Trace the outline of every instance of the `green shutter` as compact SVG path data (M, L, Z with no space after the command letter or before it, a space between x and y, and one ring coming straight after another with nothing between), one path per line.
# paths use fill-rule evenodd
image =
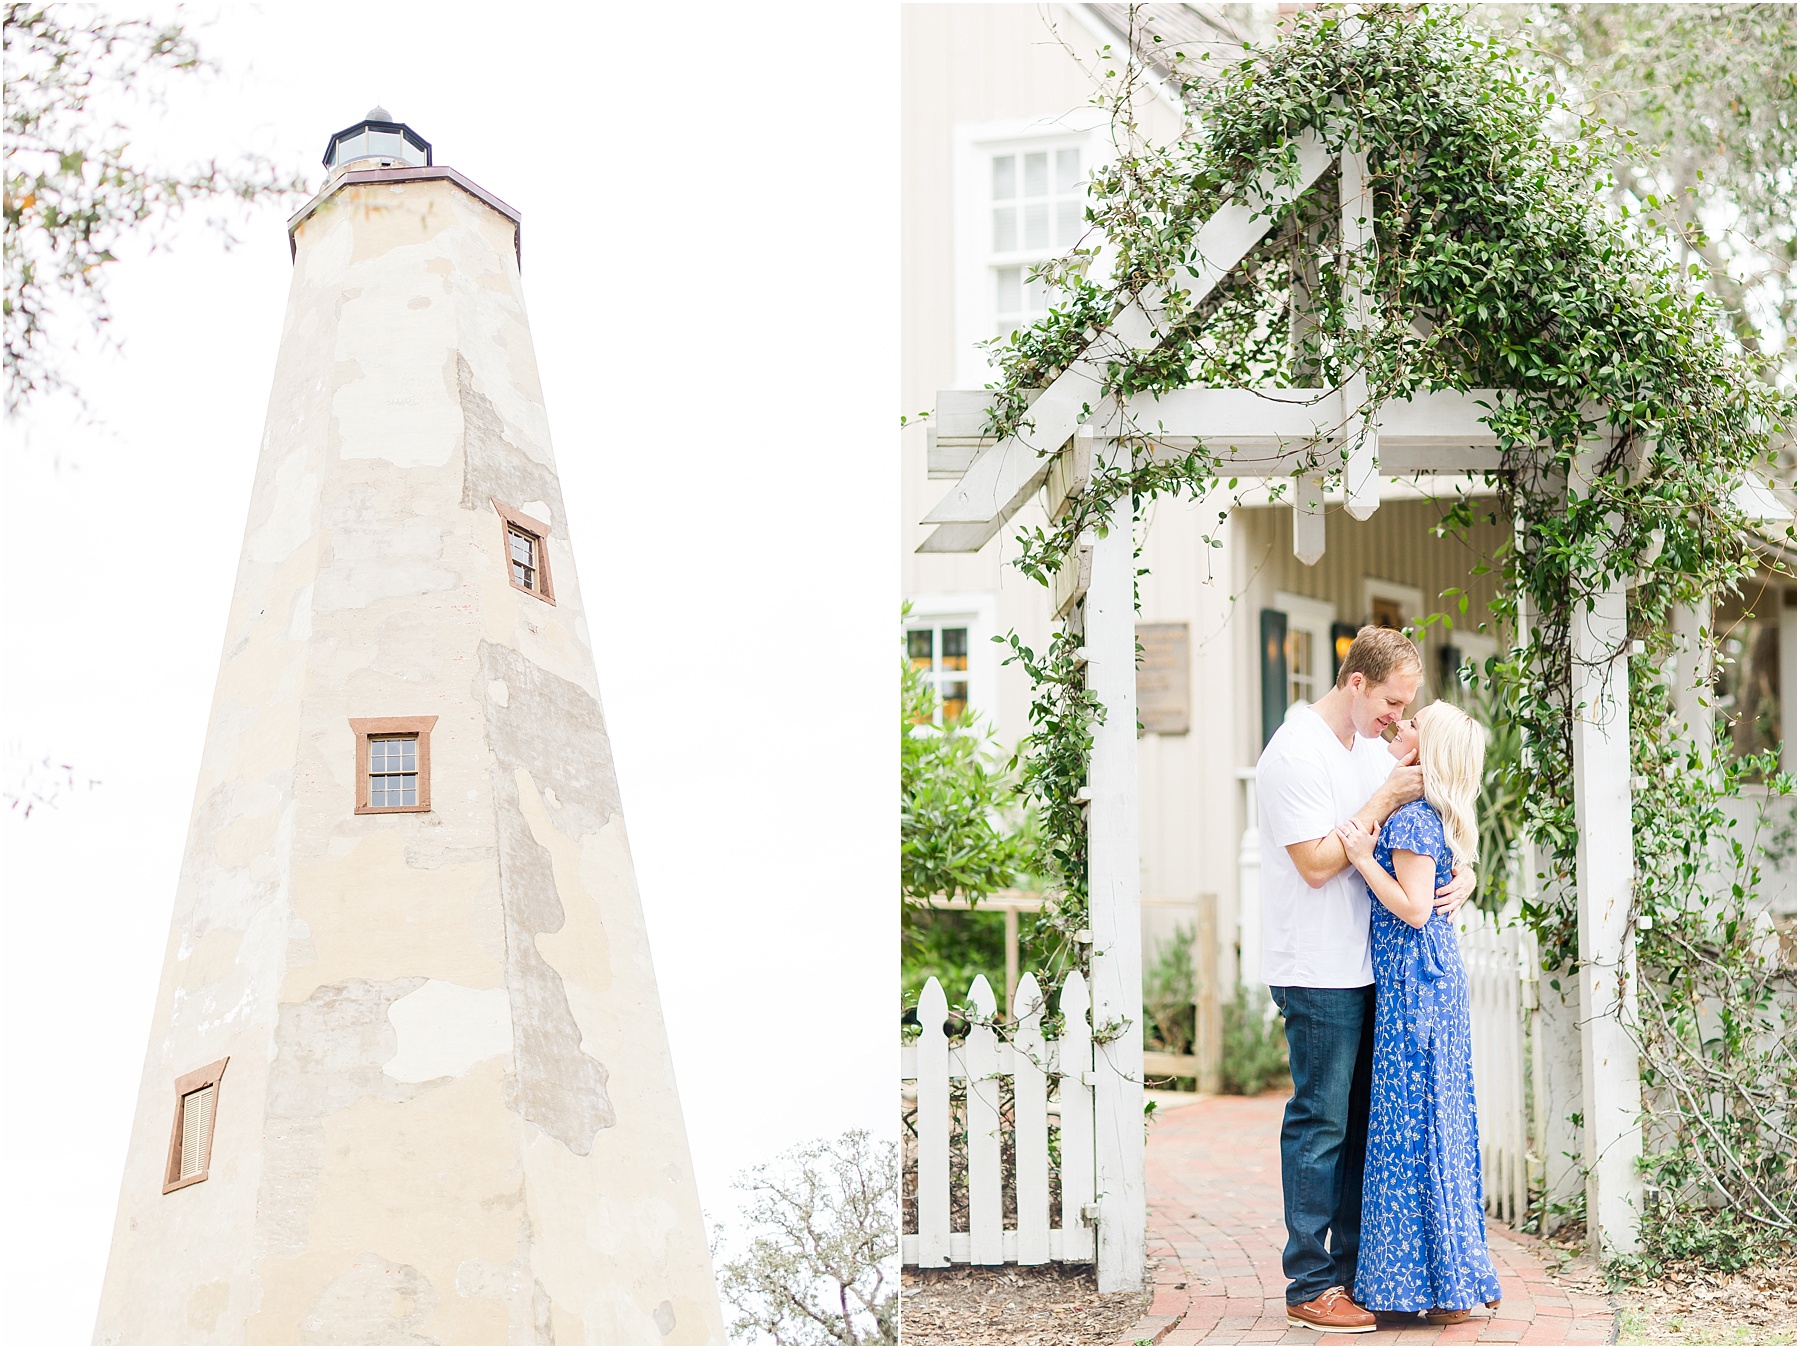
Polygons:
M1281 610L1263 609L1260 615L1262 715L1262 744L1266 745L1283 722L1287 706L1288 678L1285 648L1287 629L1287 614Z

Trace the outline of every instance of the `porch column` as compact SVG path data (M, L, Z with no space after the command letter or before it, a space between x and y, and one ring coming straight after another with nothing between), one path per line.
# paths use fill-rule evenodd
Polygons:
M1098 1282L1101 1293L1140 1289L1144 1278L1146 1229L1144 1164L1142 1009L1134 584L1133 507L1128 496L1113 506L1104 533L1093 545L1091 581L1086 595L1083 634L1088 653L1087 680L1104 710L1104 720L1095 726L1088 781L1090 796L1088 872L1092 950L1095 1145L1098 1204ZM1130 454L1131 449L1114 443L1095 446L1096 454Z
M1629 917L1634 875L1631 805L1625 578L1617 578L1588 601L1577 603L1571 616L1574 803L1578 835L1576 865L1584 1139L1589 1240L1603 1257L1638 1251L1642 1184L1635 1165L1642 1151L1639 1060L1634 1037L1637 1020L1635 928ZM1596 446L1581 453L1570 491L1583 494L1592 490L1600 449Z

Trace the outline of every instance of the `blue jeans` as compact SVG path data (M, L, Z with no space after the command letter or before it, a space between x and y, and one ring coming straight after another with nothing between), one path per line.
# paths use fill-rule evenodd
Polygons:
M1290 1282L1286 1297L1289 1306L1310 1301L1334 1286L1354 1289L1369 1110L1375 1012L1375 987L1360 988L1272 987L1270 993L1283 1016L1295 1093L1286 1106L1281 1136L1281 1170L1288 1241L1283 1253L1283 1269Z

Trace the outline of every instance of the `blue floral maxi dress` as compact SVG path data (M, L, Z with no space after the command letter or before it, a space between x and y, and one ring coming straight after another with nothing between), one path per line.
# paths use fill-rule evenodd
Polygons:
M1361 1239L1353 1298L1364 1307L1386 1310L1469 1309L1501 1297L1486 1241L1472 1066L1468 983L1452 923L1436 912L1417 930L1371 896L1371 954L1377 994L1374 1059L1361 1217ZM1452 857L1436 810L1422 800L1404 805L1389 818L1375 846L1375 861L1393 875L1393 852L1398 848L1434 858L1438 887L1451 880Z

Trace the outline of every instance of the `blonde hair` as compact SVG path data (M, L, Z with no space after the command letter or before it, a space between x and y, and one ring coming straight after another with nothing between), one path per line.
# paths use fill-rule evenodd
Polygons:
M1477 859L1478 829L1474 805L1483 781L1485 753L1488 730L1455 705L1439 700L1423 708L1416 716L1419 760L1423 773L1423 790L1426 801L1437 811L1443 823L1446 841L1457 861L1471 863Z

